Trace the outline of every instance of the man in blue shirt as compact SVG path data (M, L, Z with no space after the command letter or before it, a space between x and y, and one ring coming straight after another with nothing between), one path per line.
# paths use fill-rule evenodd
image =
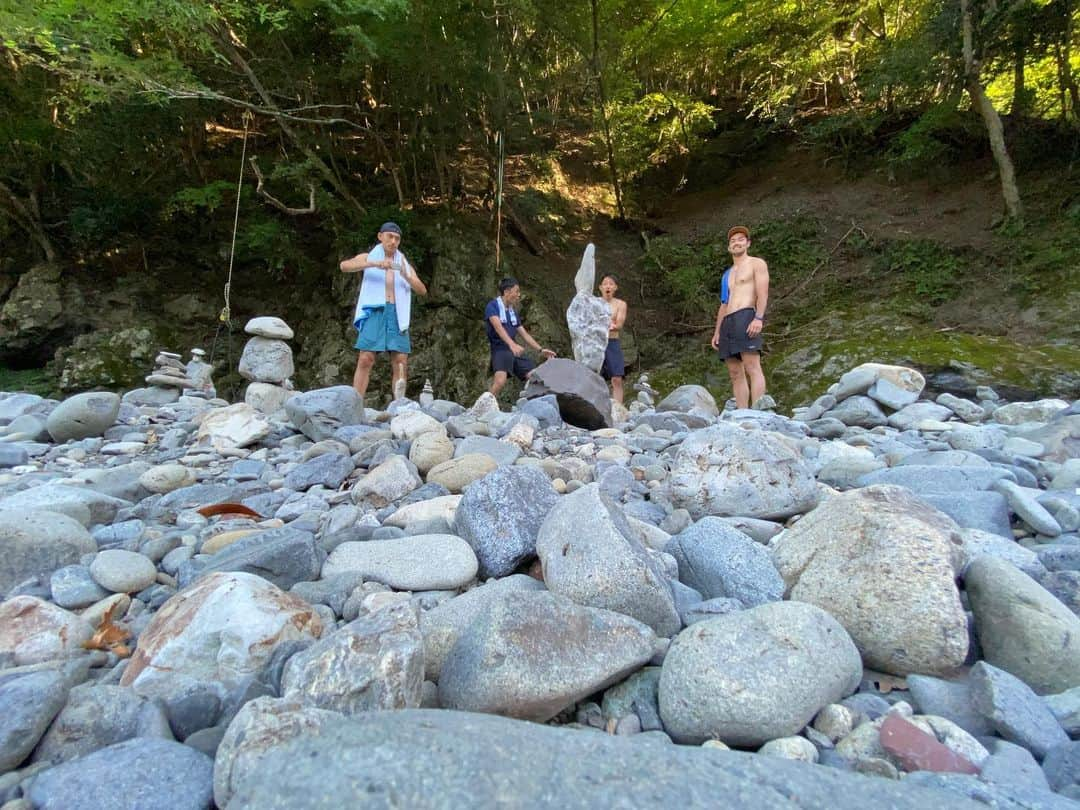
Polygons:
M491 347L491 366L494 376L489 392L495 395L502 389L511 373L522 380L527 380L535 366L525 354L525 348L517 342L518 338L547 358L555 356L555 352L540 345L525 329L515 308L521 297L520 287L516 279L507 276L499 284L499 296L488 303L485 309L485 329Z

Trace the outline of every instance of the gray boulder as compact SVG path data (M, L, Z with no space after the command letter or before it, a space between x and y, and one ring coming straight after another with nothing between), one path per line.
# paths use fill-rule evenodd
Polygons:
M32 577L48 577L59 568L77 563L83 555L94 553L98 546L80 522L64 514L44 511L13 511L0 511L0 597L18 584Z
M439 683L439 705L452 709L499 714L542 722L583 698L617 682L645 664L652 656L656 637L647 626L624 615L579 605L552 593L515 591L503 594L461 634L442 665Z
M419 708L424 671L424 645L417 623L415 608L408 602L385 606L373 613L359 618L290 658L286 666L282 681L282 696L311 706L352 714L363 711Z
M1043 696L1043 701L1051 711L1067 734L1074 738L1080 736L1080 687L1075 687L1059 694Z
M707 599L719 597L733 597L749 607L783 599L784 582L774 566L769 551L763 546L717 517L706 517L674 537L663 550L675 557L678 564L680 581L698 591Z
M862 674L862 663L854 643L837 621L819 607L799 602L776 602L691 625L674 640L664 660L659 684L659 707L665 729L678 743L697 744L712 737L737 746L757 746L772 739L796 734L824 707L855 691Z
M868 396L856 395L845 399L836 406L825 413L823 418L835 418L847 425L870 428L887 424L887 418L877 401Z
M559 498L547 476L540 469L518 466L503 466L493 471L469 487L458 505L454 521L454 530L473 548L479 562L479 573L483 578L508 576L523 562L535 555L537 535L544 520Z
M212 800L213 760L201 752L177 742L157 739L132 739L97 751L79 759L56 766L33 778L24 793L35 808L69 808L81 810L114 810L119 806L151 810L209 810Z
M904 487L918 494L926 492L932 493L981 491L990 489L999 479L1012 477L1010 473L999 468L973 467L956 467L932 465L906 465L877 470L862 477L858 482L861 487L886 484Z
M49 482L0 498L0 513L16 511L21 512L43 511L68 515L84 525L112 523L119 509L131 506L130 502L104 495L86 487Z
M679 449L669 477L670 498L674 506L686 508L695 519L708 515L741 516L770 519L779 519L810 510L818 501L818 492L813 469L793 442L780 434L761 430L746 430L728 422L690 433Z
M580 363L564 358L551 358L535 369L524 389L524 395L528 400L554 394L557 401L562 419L569 424L588 430L593 430L612 426L611 401L607 384L600 375Z
M459 588L471 581L476 575L478 566L476 555L468 544L458 536L446 534L424 534L380 540L343 542L333 550L323 566L322 578L348 573L360 574L365 580L374 580L397 590L438 590Z
M169 723L161 704L141 696L130 689L110 684L87 683L72 688L66 703L33 753L33 761L56 764L81 757L103 748L134 738L151 738L172 739Z
M698 385L682 385L671 392L658 403L656 407L657 412L674 411L686 413L692 411L714 417L720 414L713 395L705 387Z
M965 660L969 644L967 622L953 577L960 543L955 522L918 500L906 488L875 486L834 495L773 541L773 561L786 582L786 598L812 603L829 611L851 635L868 666L897 674L945 674L960 666Z
M484 454L492 458L501 466L511 465L521 456L521 448L513 443L486 436L473 435L465 437L457 446L452 457L457 458L471 454Z
M216 554L202 560L192 560L180 565L178 578L181 588L213 572L244 572L257 575L285 590L298 582L318 579L326 556L311 533L286 526L257 532L240 538Z
M46 426L54 441L58 443L103 435L115 422L120 409L121 401L119 395L109 392L87 392L70 397L57 406L48 416Z
M1024 682L1007 672L980 661L975 664L970 673L970 682L973 705L1001 736L1026 748L1038 759L1043 759L1049 750L1058 745L1068 742L1068 738L1049 709Z
M1021 679L1038 694L1058 693L1080 685L1080 618L1031 578L1006 561L985 554L971 562L965 573L965 587L974 617L976 629L985 661Z
M0 774L17 768L30 754L67 700L69 685L61 672L54 670L43 670L0 681Z
M493 579L482 585L443 602L434 608L420 613L419 624L422 635L425 661L425 678L432 681L438 681L446 657L460 636L478 616L490 609L491 604L509 591L541 591L546 589L542 582L524 574L516 574L500 579Z
M681 625L670 587L662 570L633 531L619 508L600 493L598 485L589 484L562 498L548 514L540 528L536 545L548 589L579 604L622 613L648 625L659 635L667 637L677 633Z
M648 743L470 713L435 710L409 710L327 718L314 729L283 736L255 735L267 740L261 757L237 777L229 810L256 807L265 810L323 810L372 805L391 795L400 806L413 808L514 806L524 808L558 807L564 810L592 810L598 807L650 805L702 810L720 805L731 810L776 810L800 807L828 807L834 810L864 810L868 807L887 807L893 810L974 810L986 807L962 797L882 779L870 779L837 770L742 753ZM313 710L308 709L295 720L280 719L281 726L299 726ZM221 773L225 764L219 750L216 770Z
M338 489L353 471L354 467L351 457L337 453L325 453L298 465L285 476L284 485L290 489L304 491L318 485L334 490Z
M239 374L247 380L279 384L292 376L294 372L294 361L291 347L282 340L255 336L248 340L243 350L238 367Z
M970 734L976 737L988 736L994 731L989 722L975 707L973 702L971 686L967 680L945 680L930 676L912 674L906 679L911 696L912 704L919 714L943 717L959 726Z
M285 402L285 409L291 424L315 442L332 437L335 431L342 426L363 424L364 418L364 409L363 400L352 386L340 385L297 394Z
M969 492L921 492L918 496L920 500L949 516L961 527L994 534L1007 539L1011 542L1013 538L1007 501L1000 493L991 491L971 491Z

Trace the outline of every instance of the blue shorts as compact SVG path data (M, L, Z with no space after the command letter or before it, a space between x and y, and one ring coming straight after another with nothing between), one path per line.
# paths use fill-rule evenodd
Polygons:
M535 368L534 362L526 356L515 357L509 348L501 347L492 347L491 356L491 368L493 372L501 371L514 376L521 380L525 380L530 372Z
M411 342L407 331L399 331L396 307L392 304L379 307L365 307L366 317L360 324L358 338L354 346L357 350L369 352L391 352L407 354L411 352Z
M601 373L604 378L609 380L614 377L625 377L625 362L619 338L613 338L608 340L605 352L604 360L601 369Z

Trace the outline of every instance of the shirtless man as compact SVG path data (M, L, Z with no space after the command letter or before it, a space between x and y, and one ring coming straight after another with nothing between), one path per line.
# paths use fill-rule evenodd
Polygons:
M746 408L760 399L766 392L766 383L760 361L762 342L761 334L768 298L769 274L765 260L749 255L750 238L748 228L736 225L728 233L730 253L734 264L724 273L721 284L721 300L711 344L725 362L732 384L737 407Z
M617 280L614 275L608 274L603 277L599 287L603 300L609 304L612 315L609 327L609 337L601 372L605 379L610 379L612 387L612 399L620 404L623 404L623 384L625 373L625 363L620 341L620 331L624 324L627 316L627 303L614 297L618 287Z
M402 236L400 227L391 221L382 225L377 235L378 243L370 252L357 255L340 263L340 270L347 273L364 272L354 323L359 332L355 347L359 352L352 386L363 398L369 383L370 372L377 353L388 352L391 360L393 398L398 399L405 395L408 353L412 350L408 332L412 293L427 295L427 288L399 249Z

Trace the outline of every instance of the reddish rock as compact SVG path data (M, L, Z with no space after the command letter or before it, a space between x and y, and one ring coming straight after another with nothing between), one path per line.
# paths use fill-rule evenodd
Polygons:
M32 596L18 596L0 604L0 653L13 653L16 666L28 665L65 657L82 651L82 646L93 634L93 628L86 620L55 605Z
M904 769L910 772L919 770L950 773L959 773L977 775L981 770L966 758L950 749L935 738L896 714L890 714L880 728L880 741L883 747L903 765Z

